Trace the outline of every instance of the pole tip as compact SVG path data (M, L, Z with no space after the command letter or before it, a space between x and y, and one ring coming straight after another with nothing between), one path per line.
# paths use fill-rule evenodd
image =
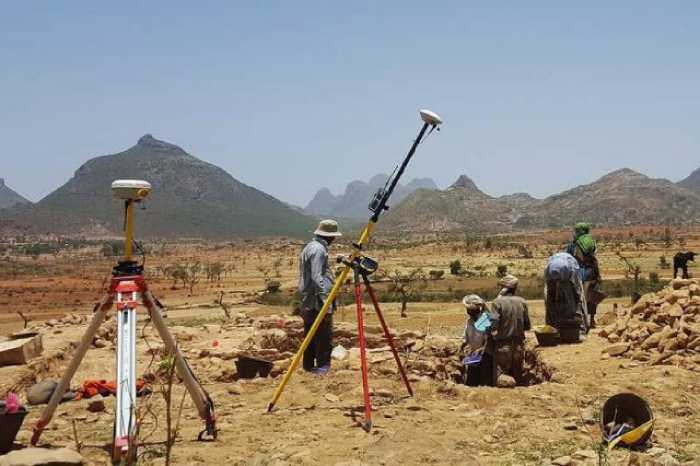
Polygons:
M267 413L273 412L272 411L274 408L274 403L269 403L268 407L267 408Z
M418 111L424 123L434 126L437 126L443 123L442 118L434 112L426 109L422 109Z
M30 443L32 446L36 446L41 435L43 431L43 426L36 425L33 429L32 437L31 438Z

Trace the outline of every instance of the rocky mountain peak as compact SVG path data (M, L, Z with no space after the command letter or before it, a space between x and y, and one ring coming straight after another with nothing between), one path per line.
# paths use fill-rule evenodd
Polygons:
M700 193L700 168L695 170L686 178L677 183L681 187Z
M154 187L155 192L149 199L149 213L139 219L139 234L144 237L222 238L288 235L298 237L306 236L315 223L313 219L304 215L271 196L237 180L221 168L190 155L177 146L158 140L150 135L145 135L133 146L121 152L95 157L85 162L66 183L32 206L5 213L0 211L0 225L10 225L33 234L48 232L61 235L118 233L122 230L120 204L113 201L109 187L114 179L147 179ZM0 189L0 209L2 208L2 196L4 189Z
M184 150L178 146L155 138L150 134L146 134L140 138L137 143L137 146L150 150L157 151L161 152L172 151L184 152Z
M370 179L369 184L371 187L376 188L383 187L388 179L388 175L387 175L383 173L382 174L378 174L374 176Z
M480 191L476 185L471 178L466 175L462 174L449 188L456 188L463 189L471 191Z
M366 218L368 212L367 205L378 188L384 187L389 176L385 173L381 173L370 178L369 182L358 180L352 181L346 185L345 191L336 197L326 187L319 190L304 210L308 213L314 215L332 216L343 218L362 219ZM396 205L416 190L422 188L437 189L435 182L429 178L412 179L407 185L398 184L391 200L392 204Z
M629 168L623 168L611 172L601 178L601 181L606 180L628 180L635 179L646 178L646 176Z
M18 194L5 184L4 178L0 178L0 209L12 206L18 204L26 204L30 202L19 194Z

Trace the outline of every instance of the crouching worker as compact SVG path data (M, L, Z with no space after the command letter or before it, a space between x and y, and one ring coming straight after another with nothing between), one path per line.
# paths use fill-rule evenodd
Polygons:
M466 369L464 383L469 386L476 386L491 385L493 380L493 358L491 354L485 352L485 348L487 341L487 328L480 328L484 325L480 319L486 313L486 305L484 301L480 296L472 294L464 297L463 302L467 315L467 319L460 353L464 356L464 365Z
M302 250L299 261L299 289L301 296L302 315L304 322L305 337L316 319L334 284L334 274L328 263L328 248L336 238L342 236L339 230L337 221L332 220L322 220L314 233L314 237ZM332 313L335 303L329 309L303 356L303 368L307 371L322 375L327 374L330 369L332 346Z
M524 299L516 295L518 286L518 280L515 276L508 274L499 281L499 285L502 289L492 304L489 316L492 320L491 329L491 334L487 351L491 350L495 360L494 385L499 385L498 380L500 376L505 375L513 378L516 384L523 385L523 367L525 332L531 328L527 303Z
M546 324L559 330L570 329L575 332L579 329L584 332L588 331L585 319L585 296L578 263L574 257L567 253L557 253L549 258L544 274L545 282L545 303L546 315L545 320Z

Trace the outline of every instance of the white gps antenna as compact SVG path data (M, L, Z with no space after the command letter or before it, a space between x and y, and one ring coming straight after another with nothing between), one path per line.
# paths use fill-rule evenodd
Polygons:
M420 109L419 113L423 122L429 125L437 126L443 123L443 121L440 116L433 112L429 110L425 109Z
M112 193L115 198L127 201L138 202L142 200L150 194L152 187L150 183L146 181L140 180L123 179L121 180L115 180L111 186Z

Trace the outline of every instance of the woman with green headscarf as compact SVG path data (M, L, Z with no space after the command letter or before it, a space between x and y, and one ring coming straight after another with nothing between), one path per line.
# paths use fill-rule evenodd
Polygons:
M578 222L574 228L574 236L567 248L567 252L576 258L580 268L581 279L583 283L587 304L587 309L590 316L590 323L589 328L595 327L595 316L598 303L592 298L592 294L598 290L601 280L600 272L596 252L597 246L595 240L590 233L591 225L585 222Z

